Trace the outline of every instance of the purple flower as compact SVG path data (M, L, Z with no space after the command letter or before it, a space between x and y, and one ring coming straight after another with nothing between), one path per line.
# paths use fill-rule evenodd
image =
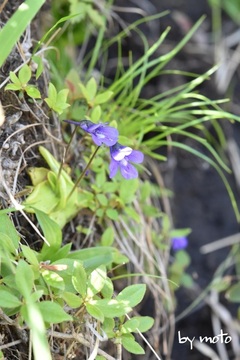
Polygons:
M138 173L137 169L130 163L142 163L144 158L144 156L142 152L133 149L129 147L124 146L118 143L116 143L116 144L110 147L110 150L111 160L109 168L110 172L110 178L113 178L116 174L119 168L121 173L121 174L124 178L128 179L132 179L138 177Z
M63 120L66 122L76 125L80 126L84 131L90 134L91 134L93 140L96 145L100 146L103 144L110 146L111 146L117 143L119 133L117 129L113 128L114 127L107 126L107 123L103 123L95 124L92 122L88 120L77 121L69 120Z
M188 243L188 239L187 238L183 236L178 236L180 237L174 237L171 239L172 249L175 251L181 250L187 247Z

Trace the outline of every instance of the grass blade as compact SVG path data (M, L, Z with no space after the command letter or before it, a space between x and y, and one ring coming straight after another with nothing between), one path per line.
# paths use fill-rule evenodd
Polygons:
M22 34L41 7L44 4L45 0L39 0L31 1L33 0L28 0L20 5L18 9L9 20L5 26L1 29L0 34L0 42L1 46L0 59L0 66L2 66L5 61L16 44Z

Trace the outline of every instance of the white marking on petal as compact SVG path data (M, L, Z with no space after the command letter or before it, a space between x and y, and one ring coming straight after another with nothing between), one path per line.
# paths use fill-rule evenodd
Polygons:
M118 150L116 154L113 155L113 157L116 161L120 161L124 159L127 156L131 154L133 150L131 150L133 149L129 147L125 147L123 148Z

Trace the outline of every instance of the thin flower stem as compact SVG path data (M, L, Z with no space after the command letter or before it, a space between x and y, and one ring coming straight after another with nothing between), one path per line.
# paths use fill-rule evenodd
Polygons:
M78 128L79 127L75 127L74 130L71 135L70 141L69 141L65 151L64 152L62 160L60 166L57 177L57 180L59 180L61 173L65 160L67 154L71 144L74 136Z
M78 186L85 174L89 168L92 162L100 147L101 146L98 146L92 155L88 163L79 177L71 191L67 198L68 201L69 199L75 190Z

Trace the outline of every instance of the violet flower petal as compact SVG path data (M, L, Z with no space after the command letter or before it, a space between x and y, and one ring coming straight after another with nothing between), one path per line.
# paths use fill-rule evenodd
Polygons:
M117 141L118 137L119 134L117 129L112 127L101 125L103 126L101 126L93 132L95 136L105 144L105 145L110 146L114 145Z
M110 172L109 177L112 178L115 176L118 170L119 166L119 162L118 162L113 159L112 159L109 166L109 170Z
M131 164L127 162L127 163L128 164L124 165L120 162L119 161L120 167L120 171L122 175L125 179L133 179L138 177L138 172L136 168Z
M144 156L142 152L140 152L142 151L132 150L131 155L130 153L127 157L128 161L130 161L136 163L142 163L144 159Z
M171 239L172 247L173 250L176 251L181 250L187 247L188 245L188 240L187 238L183 236L178 236L180 237L175 237Z

